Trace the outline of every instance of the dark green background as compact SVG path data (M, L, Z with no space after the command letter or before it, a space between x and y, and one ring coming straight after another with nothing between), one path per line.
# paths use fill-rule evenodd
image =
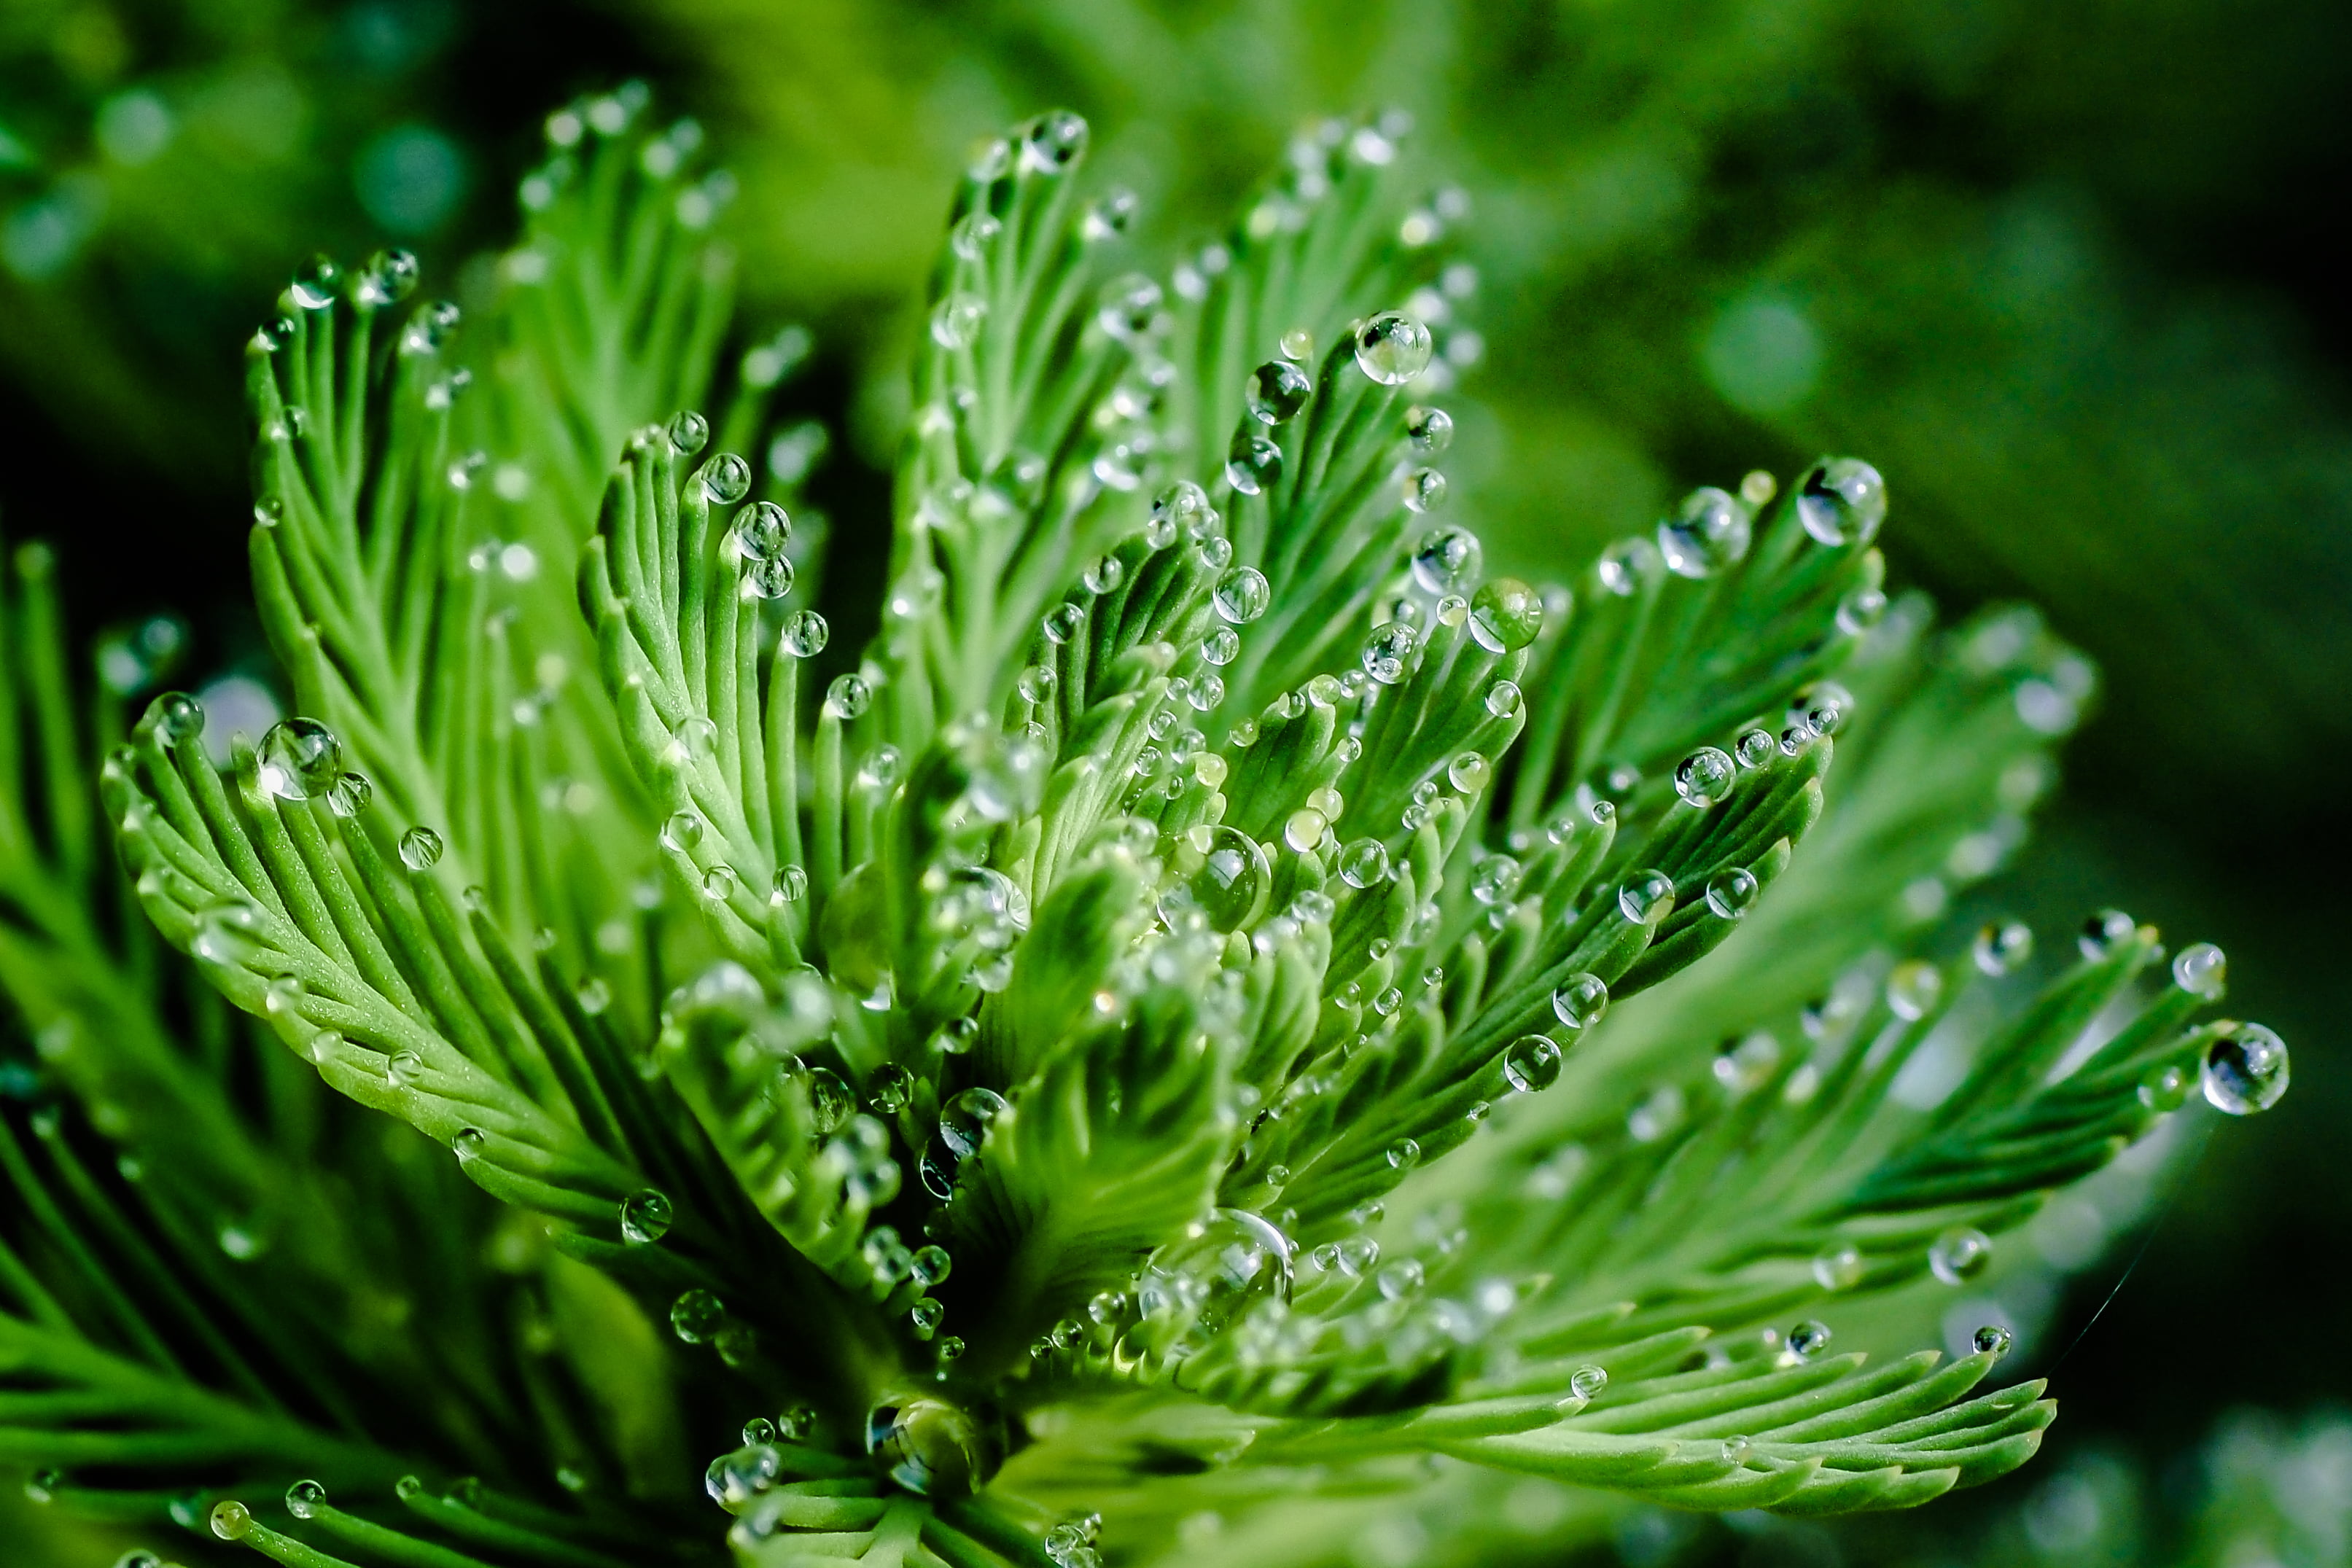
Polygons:
M1891 483L1890 572L1957 610L2028 596L2106 670L2101 707L2072 748L2063 800L2015 868L2016 904L2051 923L2106 902L2232 955L2233 1008L2278 1027L2296 1052L2294 1093L2263 1122L2221 1128L2119 1298L2057 1371L2064 1412L2043 1466L1915 1521L1760 1536L1713 1528L1623 1541L1729 1561L2001 1557L2050 1546L2016 1521L2118 1456L2167 1499L2137 1540L2099 1535L2110 1561L2218 1559L2225 1546L2161 1524L2200 1495L2192 1453L2230 1407L2252 1404L2295 1416L2350 1390L2340 1251L2352 1229L2344 1055L2347 882L2337 869L2352 730L2352 417L2345 211L2352 166L2352 10L2323 0L1754 0L923 5L202 1L111 5L17 0L0 11L0 528L58 540L86 624L170 606L195 621L205 669L254 658L243 602L240 342L304 253L413 244L446 290L468 256L503 237L547 108L633 73L708 124L744 183L735 224L750 317L815 325L824 361L793 395L838 426L819 497L853 540L881 527L897 388L889 374L961 152L984 130L1055 102L1094 120L1097 172L1143 194L1146 252L1204 239L1312 116L1396 103L1414 111L1421 165L1470 192L1485 357L1457 398L1456 505L1499 563L1529 572L1648 523L1680 489L1842 449L1871 456ZM2138 1246L2127 1236L2079 1281L2050 1343L2069 1342Z

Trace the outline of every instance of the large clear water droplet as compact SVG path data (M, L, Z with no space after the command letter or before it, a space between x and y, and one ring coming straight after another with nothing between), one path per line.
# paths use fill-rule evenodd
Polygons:
M1685 801L1702 810L1712 806L1730 787L1736 776L1737 768L1730 755L1716 747L1706 746L1685 758L1678 766L1673 779L1677 795Z
M2204 1000L2218 1000L2223 996L2226 987L2227 959L2221 949L2210 943L2198 943L2186 947L2174 958L2171 969L2175 983L2183 990Z
M1239 567L1229 571L1217 582L1213 600L1213 609L1222 619L1237 625L1251 623L1264 615L1271 604L1271 590L1266 579L1254 568Z
M1245 388L1245 404L1249 416L1268 426L1288 423L1303 409L1312 392L1312 382L1304 369L1290 361L1277 359L1262 365L1250 374Z
M620 1206L620 1229L625 1241L634 1245L647 1245L658 1242L668 1233L674 1222L673 1206L666 1195L649 1186L631 1194Z
M970 1157L982 1147L990 1126L1010 1108L1003 1095L981 1086L962 1091L941 1106L939 1125L940 1140L959 1160Z
M1392 685L1402 680L1407 672L1417 641L1416 633L1411 624L1400 621L1388 622L1375 629L1365 643L1360 658L1361 667L1372 681L1384 685Z
M1620 887L1618 900L1620 911L1625 919L1637 925L1654 925L1664 918L1671 910L1676 891L1672 879L1660 870L1643 869L1633 872Z
M1760 882L1750 871L1735 867L1715 873L1706 885L1705 898L1710 911L1718 917L1729 920L1740 919L1754 906L1760 894Z
M1748 511L1740 502L1717 487L1699 487L1684 499L1673 515L1659 524L1656 533L1658 548L1668 568L1680 576L1696 580L1714 576L1743 558L1750 546L1751 528Z
M1605 1013L1610 999L1607 984L1596 974L1585 972L1570 976L1553 992L1552 1004L1554 1014L1564 1027L1571 1030L1581 1030L1598 1023Z
M753 479L749 462L738 454L719 453L700 467L695 476L705 497L714 505L730 506L740 501L749 492Z
M316 310L327 308L335 302L341 277L341 268L328 256L322 253L314 255L298 269L293 277L289 290L298 305L306 309Z
M946 1500L969 1495L986 1480L991 1468L988 1446L980 1425L960 1406L937 1397L920 1396L882 1400L867 1415L866 1448L896 1483L909 1493Z
M269 794L283 800L303 800L320 797L331 789L341 771L341 745L332 731L317 720L295 716L277 724L265 735L257 755L258 779L262 788Z
M1876 535L1884 521L1887 507L1884 480L1871 465L1853 458L1831 458L1815 466L1803 478L1795 503L1801 522L1811 538L1830 547L1865 543Z
M1519 651L1532 644L1541 633L1545 612L1541 593L1527 583L1515 578L1500 577L1481 585L1471 598L1467 623L1475 641L1489 652L1498 653Z
M1786 1341L1789 1352L1799 1360L1815 1360L1827 1350L1832 1337L1831 1330L1818 1321L1807 1320L1795 1324L1788 1331Z
M1254 921L1263 910L1271 891L1272 873L1263 850L1251 837L1225 824L1197 824L1175 839L1170 866L1179 882L1160 899L1160 913L1174 926L1197 913L1213 931L1232 932Z
M1528 1034L1512 1042L1504 1052L1503 1068L1506 1080L1516 1092L1538 1092L1557 1082L1561 1071L1562 1054L1557 1042L1543 1034Z
M424 872L437 864L444 853L444 844L438 834L429 828L418 826L408 829L399 840L398 852L404 866L413 872Z
M2200 1073L2206 1099L2217 1109L2232 1115L2244 1115L2265 1110L2276 1103L2289 1087L2290 1067L2287 1049L2278 1034L2260 1024L2240 1023L2209 1045Z
M1427 326L1400 312L1389 311L1375 316L1359 326L1354 336L1354 356L1359 368L1374 382L1390 386L1401 386L1423 373L1430 362L1434 343Z
M1416 405L1406 410L1405 423L1407 435L1415 449L1430 455L1440 455L1450 446L1454 434L1454 423L1449 413L1439 408Z
M1935 965L1923 960L1912 959L1897 964L1888 976L1885 996L1890 1011L1905 1020L1919 1020L1937 1005L1944 990L1944 976Z
M1411 561L1412 578L1424 592L1440 595L1457 593L1476 580L1482 563L1482 547L1475 533L1457 526L1445 526L1424 534L1415 547Z

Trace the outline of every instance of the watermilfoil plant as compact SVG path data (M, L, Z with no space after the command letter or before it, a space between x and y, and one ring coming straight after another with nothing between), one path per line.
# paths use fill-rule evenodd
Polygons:
M1983 1272L2000 1236L2190 1098L2241 1114L2284 1092L2285 1048L2261 1026L2212 1019L2223 959L2105 912L2053 963L2021 925L1946 922L1952 896L2012 852L2094 681L2088 664L2017 610L1934 633L1926 604L1882 591L1880 476L1852 457L1694 493L1655 528L1547 585L1492 575L1447 503L1445 390L1475 352L1458 198L1405 188L1397 122L1335 123L1306 138L1232 232L1156 279L1120 259L1133 198L1082 191L1083 121L1047 114L985 149L960 191L925 309L887 544L824 525L799 493L824 432L770 413L807 334L733 335L720 174L631 89L563 110L473 319L416 299L413 258L306 266L252 346L255 599L299 714L248 737L224 707L157 685L168 627L109 642L90 706L73 698L47 554L26 546L0 611L0 981L35 1050L11 1063L0 1136L0 1452L38 1467L37 1494L142 1525L164 1556L259 1552L285 1564L938 1563L1483 1560L1574 1537L1622 1502L1819 1514L1912 1505L2023 1463L2053 1414L2037 1384L1987 1386L2010 1333L1874 1364L1834 1343L1846 1300Z

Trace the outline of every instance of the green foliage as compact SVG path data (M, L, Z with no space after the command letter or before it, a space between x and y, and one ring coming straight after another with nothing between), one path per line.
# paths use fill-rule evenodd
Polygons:
M2198 1073L2222 1109L2259 1109L2284 1087L2284 1049L2258 1027L2193 1019L2220 991L2219 953L2190 949L2165 985L2154 932L2100 916L2078 965L2032 989L2019 937L1945 933L1939 903L2011 849L2091 674L2033 622L1994 616L1931 645L1923 608L1881 592L1882 480L1851 458L1708 490L1558 585L1486 577L1476 536L1440 519L1447 431L1427 326L1391 307L1444 276L1443 224L1404 187L1392 121L1328 125L1222 241L1154 281L1123 253L1127 200L1083 194L1084 120L1047 114L977 155L930 286L876 631L850 666L816 609L828 541L761 446L768 394L807 346L788 329L725 363L727 254L707 233L730 186L625 93L561 110L472 356L451 306L411 303L412 258L307 266L251 347L257 601L301 712L254 742L166 692L136 722L73 706L45 554L20 552L0 716L0 981L40 1046L0 1150L16 1197L0 1239L0 1453L45 1465L44 1491L160 1530L173 1522L291 1564L710 1562L723 1548L680 1455L701 1451L739 1562L1091 1565L1159 1555L1213 1514L1235 1559L1344 1560L1345 1532L1408 1494L1467 1511L1499 1473L1597 1497L1802 1515L1907 1506L2022 1464L2053 1412L2034 1382L1977 1393L2010 1341L1990 1327L1964 1357L1827 1355L1829 1301L1973 1271L1996 1238L2177 1109Z

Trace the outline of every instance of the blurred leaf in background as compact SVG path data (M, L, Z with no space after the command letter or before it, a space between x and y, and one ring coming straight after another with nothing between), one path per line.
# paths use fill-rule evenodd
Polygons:
M1833 449L1871 454L1895 493L1893 570L1958 611L1996 596L2030 597L2106 671L2057 821L2017 859L2014 897L2054 941L2088 904L2110 899L2240 955L2234 979L2312 1063L2262 1152L2148 1170L2053 1207L2032 1236L2050 1356L2070 1342L2163 1215L2134 1281L2067 1364L2053 1473L1986 1494L1980 1543L1937 1560L1892 1543L1933 1520L1852 1538L1863 1561L2238 1561L2229 1521L2273 1511L2305 1533L2263 1548L2284 1563L2344 1562L2342 1498L2316 1478L2341 1425L2290 1428L2315 1388L2352 1389L2336 1268L2311 1239L2343 1234L2352 1196L2332 1134L2352 1111L2327 1030L2352 1004L2335 938L2343 918L2315 848L2340 836L2352 718L2351 315L2340 296L2341 204L2352 153L2352 16L2325 1L1605 0L859 3L188 0L116 5L16 0L0 18L0 494L17 521L108 561L110 613L171 602L198 620L204 658L226 664L252 641L215 607L243 601L236 346L302 253L414 244L444 277L499 227L542 113L571 90L643 72L703 117L740 177L741 284L751 312L811 319L825 359L814 384L855 399L822 498L843 519L879 519L904 392L892 380L952 173L981 133L1051 102L1095 121L1097 165L1142 198L1133 242L1159 264L1200 243L1288 140L1322 113L1397 104L1419 122L1410 152L1476 260L1476 287L1437 301L1463 380L1454 502L1501 569L1523 570L1649 524L1676 493ZM1689 1552L1806 1562L1811 1533L1745 1537L1632 1522L1615 1542L1631 1561ZM2216 1478L2195 1528L2115 1536L2170 1464ZM2221 1385L2149 1370L2223 1342L2231 1390L2286 1411L2214 1432ZM2226 1459L2265 1443L2282 1454L2269 1503Z

